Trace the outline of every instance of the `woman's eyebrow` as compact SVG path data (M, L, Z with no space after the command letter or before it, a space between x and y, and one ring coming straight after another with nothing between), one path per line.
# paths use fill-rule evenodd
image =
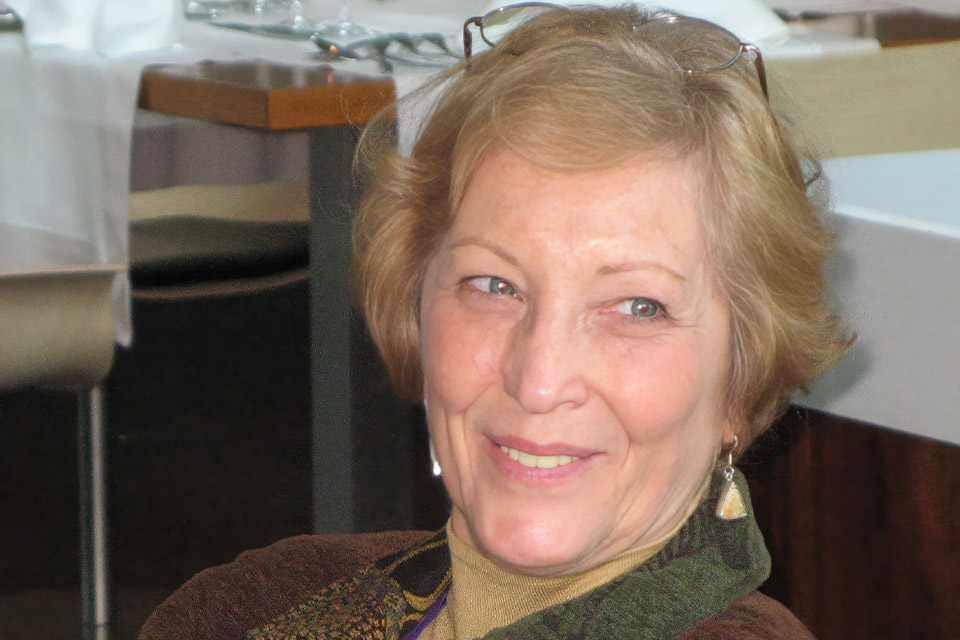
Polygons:
M602 266L597 270L598 275L605 275L635 271L652 270L660 271L681 282L687 281L685 277L669 267L659 262L655 261L641 260L643 261L632 261L617 263Z
M616 263L601 266L597 271L598 275L606 275L633 271L654 270L661 271L677 281L686 282L686 277L660 262L649 260L641 260ZM512 265L519 266L519 261L511 254L502 247L484 238L477 236L469 236L453 242L450 246L450 251L469 245L477 246L487 249Z
M464 246L471 245L478 246L487 249L512 265L519 267L519 261L511 254L503 248L496 244L488 240L478 236L469 236L456 241L451 244L449 249L451 252L456 249Z

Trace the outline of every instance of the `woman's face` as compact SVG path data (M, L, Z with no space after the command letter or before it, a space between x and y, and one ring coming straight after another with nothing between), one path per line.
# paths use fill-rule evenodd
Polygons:
M680 163L639 163L606 170L559 172L541 168L506 150L487 157L471 179L450 231L426 271L421 306L421 341L428 423L453 508L451 524L456 535L502 567L529 574L548 575L580 571L663 536L681 522L713 466L722 437L733 437L720 406L731 341L728 311L712 285L699 218L696 174Z

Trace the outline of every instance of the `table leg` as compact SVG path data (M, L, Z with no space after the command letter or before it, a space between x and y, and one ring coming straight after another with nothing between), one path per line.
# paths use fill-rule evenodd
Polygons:
M311 201L310 248L311 276L311 340L313 424L313 523L315 532L346 533L354 531L353 470L353 452L351 438L351 392L350 357L351 336L350 249L350 223L356 200L356 191L353 187L351 161L359 136L355 127L337 126L316 129L310 133Z
M351 166L360 130L352 126L322 127L311 132L310 147L311 187L310 255L311 259L311 335L313 426L313 526L316 533L337 533L410 528L414 521L412 456L416 413L396 396L360 316L353 311L350 277L351 250L350 235L352 216L358 199Z
M78 403L78 456L80 507L80 535L82 634L83 640L109 640L112 633L108 552L107 519L105 426L102 388L98 386L80 395Z

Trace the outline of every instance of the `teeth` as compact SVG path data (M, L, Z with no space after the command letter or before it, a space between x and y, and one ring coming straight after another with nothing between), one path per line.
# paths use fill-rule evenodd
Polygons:
M524 466L532 468L550 469L568 464L578 459L576 456L558 455L560 456L540 456L528 453L505 446L500 446L501 450L508 455L512 459Z

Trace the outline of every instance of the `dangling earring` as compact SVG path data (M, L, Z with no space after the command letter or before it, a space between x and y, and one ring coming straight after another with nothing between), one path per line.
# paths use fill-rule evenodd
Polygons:
M432 474L438 477L442 475L442 471L438 461L436 457L434 446L432 440L430 440L429 447L429 451L430 457L432 464Z
M721 490L715 513L717 518L727 521L735 520L746 516L747 512L744 499L734 481L733 454L739 443L738 437L735 435L726 452L726 464L722 470L724 484Z
M438 477L442 475L442 471L436 456L435 450L432 438L429 438L429 451L432 467L432 472L433 476ZM424 414L428 413L428 402L426 396L423 399Z

